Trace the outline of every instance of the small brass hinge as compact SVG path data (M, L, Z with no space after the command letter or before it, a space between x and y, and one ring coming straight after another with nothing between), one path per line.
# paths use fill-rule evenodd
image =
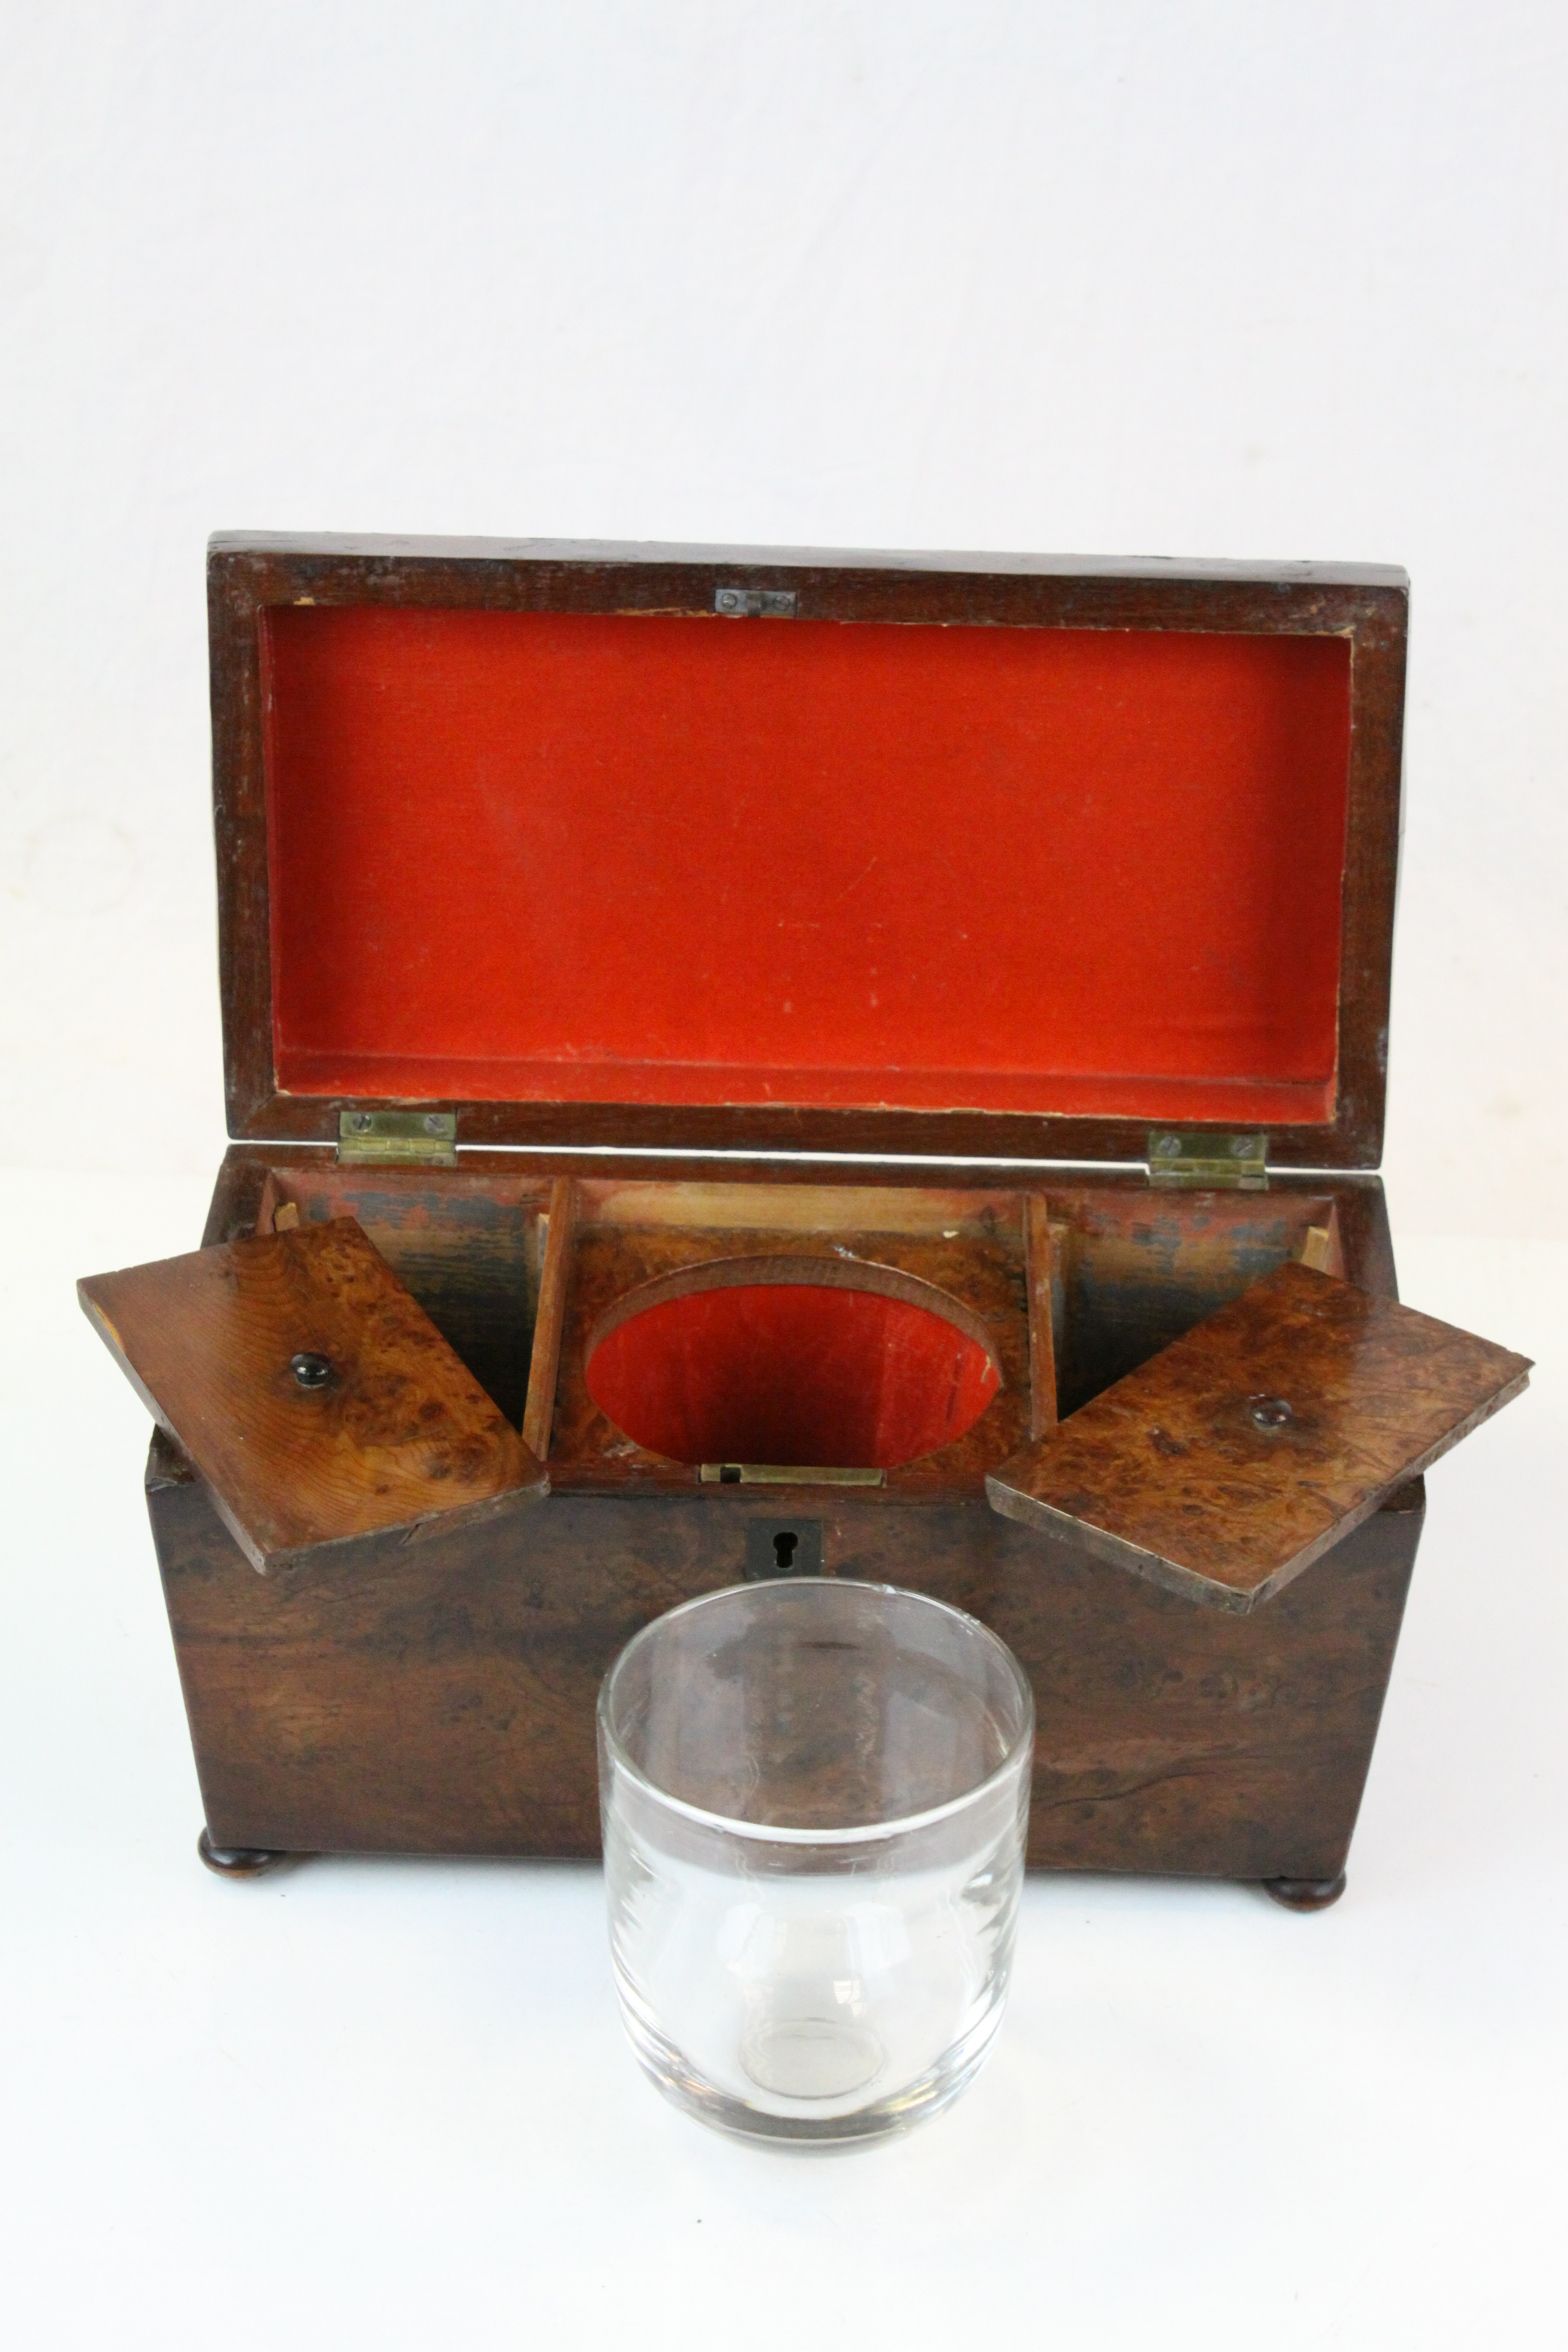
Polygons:
M456 1114L452 1112L428 1112L413 1110L344 1110L339 1117L338 1161L349 1164L388 1163L407 1165L452 1166L456 1164Z
M794 591L747 588L727 586L715 589L714 610L718 615L731 618L750 617L794 618L797 610L797 599Z
M1266 1190L1268 1135L1254 1131L1173 1130L1151 1130L1148 1145L1148 1169L1150 1184L1180 1188Z

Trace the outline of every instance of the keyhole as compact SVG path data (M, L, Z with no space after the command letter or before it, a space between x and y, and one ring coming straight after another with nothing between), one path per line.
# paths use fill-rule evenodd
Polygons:
M753 1518L745 1526L744 1575L749 1579L796 1578L824 1573L824 1534L820 1521L806 1520L781 1529L767 1519Z

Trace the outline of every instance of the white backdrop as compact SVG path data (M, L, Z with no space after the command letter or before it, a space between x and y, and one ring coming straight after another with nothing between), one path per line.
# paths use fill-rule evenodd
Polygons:
M4 1023L9 1546L5 1805L24 2098L9 2108L19 2252L0 2277L29 2345L402 2341L734 2337L754 2345L1049 2330L1063 2340L1447 2346L1534 2322L1555 2137L1541 2100L1560 2042L1556 1562L1543 1546L1554 1376L1434 1483L1437 1507L1347 1903L1321 1922L1289 1921L1234 1890L1035 1888L1011 2052L953 2119L887 2156L815 2171L737 2155L659 2111L612 2040L590 1874L321 1866L248 1893L207 1882L187 1858L197 1804L135 1491L141 1420L69 1315L67 1274L191 1245L221 1141L206 733L202 540L216 526L1390 560L1414 574L1415 638L1387 1180L1409 1296L1549 1358L1562 1353L1565 693L1561 641L1567 10L1552 0L577 0L6 1L0 45L4 682L0 1023Z
M6 1145L47 1161L65 1127L100 1161L205 1166L222 1129L211 942L201 544L212 527L257 526L1388 560L1411 569L1415 600L1406 859L1395 1007L1389 1185L1404 1230L1558 1230L1567 750L1559 581L1564 519L1564 12L1559 6L1365 0L1022 4L463 4L10 4L4 132L8 368L5 601L8 926L2 1004L25 1120Z

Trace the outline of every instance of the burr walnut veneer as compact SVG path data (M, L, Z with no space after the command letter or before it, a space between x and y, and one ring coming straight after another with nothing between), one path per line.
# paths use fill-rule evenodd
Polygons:
M1379 1159L1398 810L1406 590L1397 572L393 541L219 539L211 557L215 794L230 1143L200 1252L83 1284L88 1310L158 1416L147 1489L205 1805L207 1859L239 1871L294 1851L582 1855L595 1851L594 1693L621 1644L674 1602L752 1575L823 1573L914 1585L973 1610L1010 1642L1034 1680L1040 1720L1030 1858L1041 1865L1254 1878L1303 1908L1339 1891L1417 1546L1424 1467L1524 1384L1523 1360L1397 1307Z

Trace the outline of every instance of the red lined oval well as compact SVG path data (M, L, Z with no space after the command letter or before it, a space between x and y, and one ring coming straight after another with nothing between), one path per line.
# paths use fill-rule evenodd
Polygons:
M890 1468L932 1452L966 1433L1001 1386L998 1367L988 1346L947 1316L899 1295L868 1288L774 1280L695 1288L624 1316L592 1350L586 1369L588 1390L600 1409L639 1445L678 1461Z

